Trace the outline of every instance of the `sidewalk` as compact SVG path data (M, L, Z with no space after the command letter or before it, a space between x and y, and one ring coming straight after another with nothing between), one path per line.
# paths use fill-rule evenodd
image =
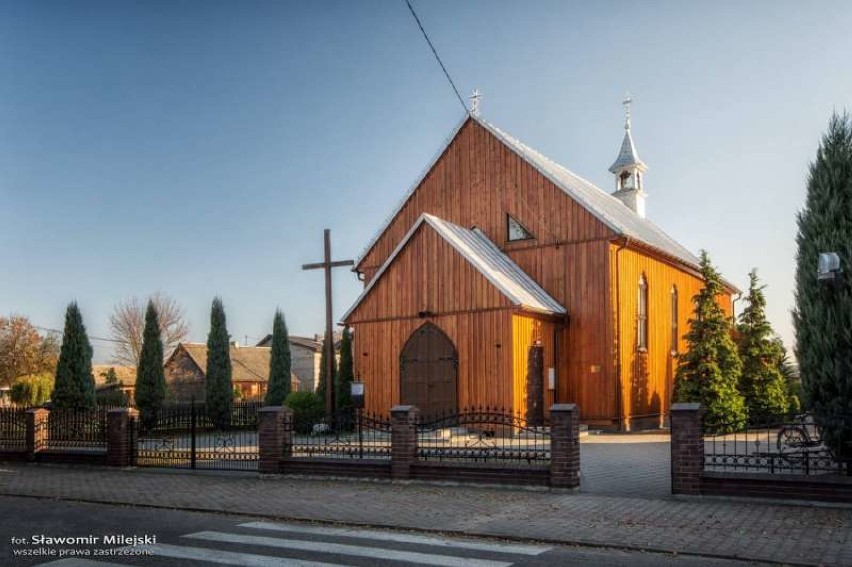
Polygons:
M236 513L290 519L463 533L472 535L627 548L812 565L852 565L852 509L800 507L744 502L636 498L473 487L285 478L222 474L183 474L153 471L55 467L18 464L0 464L0 495L25 495L51 498Z

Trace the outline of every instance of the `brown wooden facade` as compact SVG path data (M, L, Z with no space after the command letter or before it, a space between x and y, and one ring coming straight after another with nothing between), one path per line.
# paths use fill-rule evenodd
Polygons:
M671 289L677 289L677 319L679 336L686 332L692 297L702 284L694 268L619 235L474 119L466 120L428 173L356 267L368 285L423 212L463 227L477 227L569 313L566 317L548 317L520 310L428 227L421 227L346 320L354 329L355 376L366 382L367 409L381 412L399 402L399 354L410 334L427 321L439 326L454 343L458 352L459 406L495 405L523 412L526 407L524 382L528 349L537 341L544 346L546 368L554 368L557 390L546 393L545 408L553 402L577 402L585 422L629 427L636 417L659 423L669 411L674 368ZM648 335L646 348L638 348L636 335L639 278L644 275L648 291ZM535 238L509 243L506 230L507 214L519 220ZM730 312L730 295L723 297L723 306ZM677 350L684 348L682 338L677 341Z

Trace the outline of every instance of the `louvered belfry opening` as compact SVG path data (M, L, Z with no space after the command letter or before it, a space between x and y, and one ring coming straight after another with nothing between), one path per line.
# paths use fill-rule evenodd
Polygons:
M442 413L453 413L458 411L458 356L455 346L446 334L434 324L428 322L414 331L404 346L400 356L400 404L416 406L424 416L436 415Z

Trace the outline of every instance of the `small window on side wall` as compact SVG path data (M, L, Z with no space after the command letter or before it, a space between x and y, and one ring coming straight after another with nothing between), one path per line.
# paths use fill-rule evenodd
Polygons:
M646 351L648 346L648 287L645 275L644 274L639 278L638 295L637 324L637 349L641 351Z
M507 222L507 240L510 242L534 239L534 235L519 221L511 215L507 214L506 216Z

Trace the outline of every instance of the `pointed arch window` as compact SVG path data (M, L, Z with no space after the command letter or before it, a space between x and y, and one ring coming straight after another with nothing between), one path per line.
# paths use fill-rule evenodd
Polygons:
M511 215L507 213L506 217L507 225L507 241L510 242L534 239L534 235L519 221Z
M638 293L637 326L637 349L645 351L648 347L648 286L646 277L643 273L639 278Z
M678 309L678 291L676 285L673 285L670 292L671 298L671 346L670 348L672 355L676 355L678 352L679 332L678 323L679 314Z

